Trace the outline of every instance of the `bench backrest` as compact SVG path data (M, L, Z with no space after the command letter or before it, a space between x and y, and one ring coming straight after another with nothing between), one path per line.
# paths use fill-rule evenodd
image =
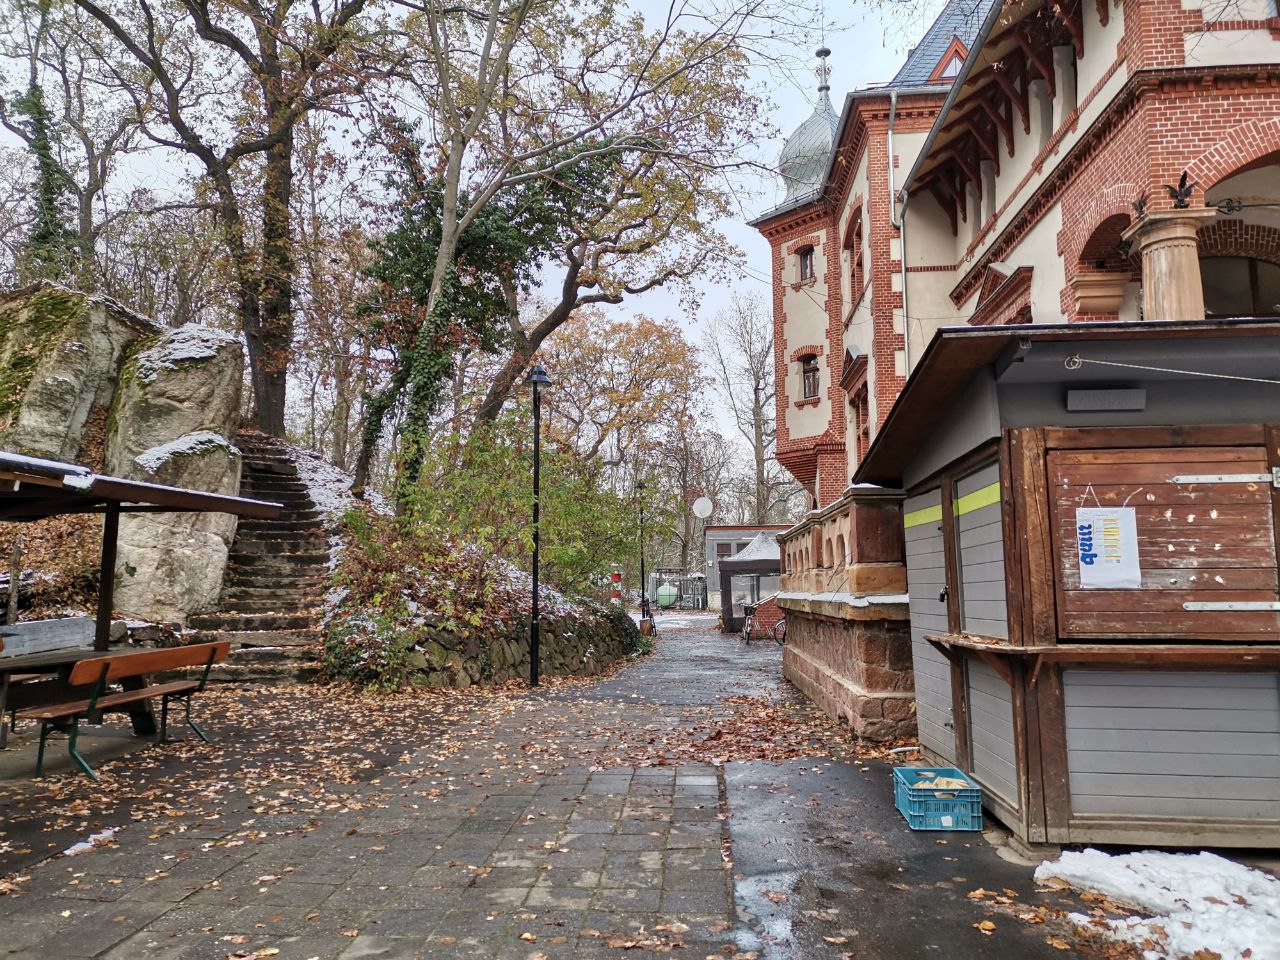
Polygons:
M67 617L61 618L0 625L0 657L8 657L66 649L92 646L95 632L95 620L87 617Z
M69 682L75 686L139 676L151 673L191 666L203 666L226 659L229 651L230 641L217 642L141 651L84 660L76 664L70 675ZM105 667L106 673L105 679L103 673Z

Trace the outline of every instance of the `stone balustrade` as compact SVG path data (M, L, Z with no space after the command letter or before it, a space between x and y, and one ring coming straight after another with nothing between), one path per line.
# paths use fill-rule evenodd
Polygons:
M779 536L783 565L778 603L787 615L787 643L784 653L784 675L829 715L847 722L857 735L874 740L890 740L915 734L914 695L901 514L901 492L871 487L852 487L839 499Z

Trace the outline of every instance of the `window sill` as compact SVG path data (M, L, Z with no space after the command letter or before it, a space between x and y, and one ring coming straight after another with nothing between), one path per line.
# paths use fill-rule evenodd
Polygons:
M812 406L815 407L820 403L821 397L812 397L794 401L794 406L800 408Z
M790 284L792 291L797 292L802 288L816 285L816 276L810 278L794 282Z

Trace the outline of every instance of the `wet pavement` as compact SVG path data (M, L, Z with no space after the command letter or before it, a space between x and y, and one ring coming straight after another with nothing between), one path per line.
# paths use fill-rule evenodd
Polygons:
M176 797L181 828L134 808L109 846L23 866L19 892L0 898L0 955L51 960L94 957L150 960L486 957L534 960L635 956L675 950L684 957L866 958L1063 956L1044 944L1044 932L1000 915L989 936L972 927L990 914L966 895L975 888L1012 888L1034 903L1030 868L1006 863L976 834L911 833L892 806L888 766L809 755L780 762L732 759L757 753L729 734L731 703L766 701L797 715L809 710L780 677L780 648L715 634L713 617L664 616L655 653L596 683L553 686L536 693L437 701L431 722L412 731L415 746L359 768L357 776L315 789L270 781L271 765L240 758ZM28 814L38 806L50 830L88 832L108 823L92 787L71 778L51 779L2 801ZM192 744L175 748L145 747L114 764L125 771L150 757L167 774L219 747ZM226 802L200 803L228 783ZM729 742L725 764L706 754ZM251 789L242 780L250 768L260 775ZM233 744L234 731L219 730L223 744ZM308 724L289 734L305 740Z

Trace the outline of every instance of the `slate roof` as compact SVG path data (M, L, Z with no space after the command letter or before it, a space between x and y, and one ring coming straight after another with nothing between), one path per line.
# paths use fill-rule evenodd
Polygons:
M971 48L994 0L948 0L946 5L915 48L909 54L905 62L887 87L913 86L926 84L954 39L958 37L967 49Z

